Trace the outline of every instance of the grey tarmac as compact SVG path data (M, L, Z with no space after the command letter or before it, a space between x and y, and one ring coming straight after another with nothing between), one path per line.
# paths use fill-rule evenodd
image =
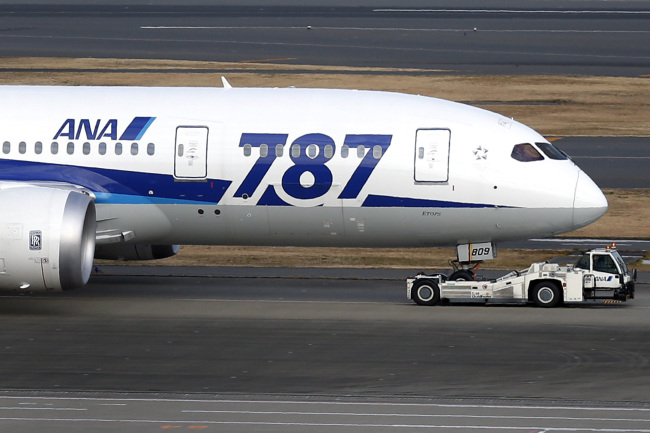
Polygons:
M575 306L548 310L525 306L466 305L419 307L406 299L402 275L412 270L355 270L279 269L219 268L205 271L161 268L130 273L118 267L93 276L86 289L50 295L18 296L6 292L0 301L0 346L2 387L0 403L0 430L37 432L46 424L51 431L158 431L168 426L204 426L211 431L355 431L419 429L465 431L509 429L579 428L594 432L596 427L614 426L622 431L646 431L650 402L646 394L650 386L649 274L641 273L637 299L624 304Z
M573 137L562 137L554 141L555 145L569 155L576 164L583 170L602 188L650 188L650 173L647 168L650 161L650 137L636 137L630 136L606 137L571 136Z
M148 2L132 0L111 2L71 0L30 1L20 2L2 0L0 6L0 56L94 57L264 62L318 65L418 68L458 74L563 74L638 76L650 73L650 9L647 2L629 0L615 1L515 1L481 2L469 0L453 1L337 1L333 2L284 0L239 2L196 0L191 2L167 1Z

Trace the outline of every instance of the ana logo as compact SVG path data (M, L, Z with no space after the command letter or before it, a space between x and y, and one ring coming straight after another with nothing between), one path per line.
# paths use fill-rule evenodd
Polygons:
M612 281L613 277L614 276L609 276L607 277L596 277L596 280L599 281L606 281L604 282Z
M29 249L32 250L41 250L42 248L42 232L40 231L30 231L29 236L29 242L30 244Z
M118 119L111 119L104 121L100 118L93 121L89 119L67 119L63 123L53 138L55 140L61 137L66 137L71 140L77 140L81 139L90 140L96 140L105 139L118 140ZM140 140L146 131L156 118L154 117L135 117L126 128L119 137L119 140Z

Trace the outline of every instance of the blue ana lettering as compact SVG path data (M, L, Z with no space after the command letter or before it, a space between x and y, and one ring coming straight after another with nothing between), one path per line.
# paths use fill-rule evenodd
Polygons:
M71 140L78 140L82 139L89 140L98 140L103 139L118 140L118 119L109 119L105 121L101 119L92 120L88 119L66 119L54 136L54 140L65 137ZM135 117L124 130L119 138L121 140L140 140L155 119L155 117Z
M117 140L117 120L115 119L110 119L106 124L97 138L97 139L101 139L106 136L113 140Z
M101 120L96 121L94 129L91 130L90 122L89 119L81 119L80 124L79 122L79 127L75 136L75 139L79 139L83 128L84 131L88 140L94 140L97 134Z
M66 119L53 138L55 140L61 137L66 137L71 140L87 139L88 140L98 140L105 137L113 140L117 140L117 119L110 119L104 124L99 133L102 120L98 118L94 123L94 128L92 128L90 119L80 119L78 124L75 119Z
M73 139L75 135L74 133L75 129L75 120L73 119L67 119L63 124L55 135L53 139L58 139L59 137L66 136L70 139Z

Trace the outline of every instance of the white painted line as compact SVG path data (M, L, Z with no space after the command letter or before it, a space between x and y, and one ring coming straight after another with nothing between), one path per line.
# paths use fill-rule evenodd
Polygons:
M565 242L580 243L596 243L604 245L608 245L612 243L616 243L618 245L626 243L645 243L650 241L646 240L632 240L600 239L578 238L574 239L570 238L534 238L529 241L540 242L552 242L561 243Z
M81 408L58 408L50 407L46 408L40 407L0 407L0 410L37 410L60 411L87 411L87 409Z
M228 414L261 415L290 415L313 416L343 416L358 417L362 416L375 417L407 417L430 418L452 418L501 419L540 420L550 420L559 421L563 420L578 421L619 422L650 422L650 419L587 417L539 416L514 416L510 414L500 416L496 415L438 414L389 413L369 412L362 413L342 412L309 412L287 411L269 411L221 410L183 410L182 413L205 413Z
M241 425L264 426L284 426L319 427L378 428L420 429L461 429L494 430L500 431L511 430L521 431L526 430L551 432L555 431L617 433L650 433L650 429L621 428L561 427L519 426L495 426L475 425L401 424L349 423L282 422L228 421L196 420L171 420L125 419L119 420L92 418L85 419L27 418L0 418L0 421L43 422L92 422L101 423L150 424L213 425Z
M276 26L164 26L141 26L140 29L147 30L256 30L305 30L306 26L290 26L286 27ZM595 33L636 34L649 34L650 30L587 30L565 29L479 29L478 32L505 33L584 33L591 34ZM340 27L326 26L320 27L312 26L311 30L361 31L381 31L388 32L392 31L407 32L468 32L474 30L467 28L401 28L393 27L389 28L381 27Z
M519 10L497 9L426 9L405 8L401 9L373 9L373 12L403 12L410 13L414 12L419 13L429 13L433 12L442 13L473 13L528 14L610 14L615 15L619 14L624 15L636 15L634 14L645 15L650 14L650 11L634 10L548 10Z
M107 398L67 397L34 397L6 396L0 395L0 399L42 400L65 401L96 401L149 402L162 402L177 403L182 402L205 403L220 403L240 405L245 404L303 405L360 406L395 407L465 408L476 409L504 409L527 410L563 410L586 411L613 411L650 412L650 408L638 407L570 406L511 405L479 404L458 404L424 403L378 402L322 401L278 400L197 399L135 398Z

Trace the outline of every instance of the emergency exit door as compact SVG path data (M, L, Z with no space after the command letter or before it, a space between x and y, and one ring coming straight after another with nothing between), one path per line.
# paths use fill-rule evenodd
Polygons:
M415 171L414 176L416 182L447 182L449 178L449 160L450 130L444 129L421 129L416 131L415 160Z
M185 127L176 128L175 163L175 177L182 179L205 179L207 176L207 151L208 127Z

